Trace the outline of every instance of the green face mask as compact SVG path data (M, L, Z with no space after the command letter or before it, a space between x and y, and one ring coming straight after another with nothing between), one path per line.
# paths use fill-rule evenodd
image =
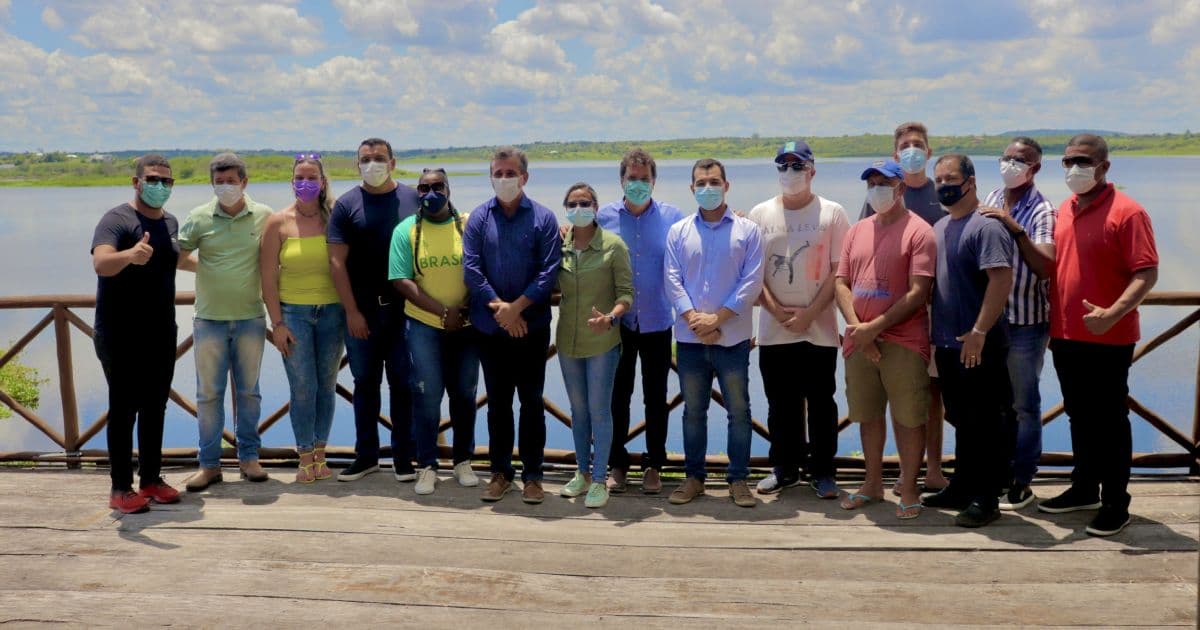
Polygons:
M630 180L625 182L623 189L624 194L627 200L633 204L639 206L649 201L651 194L651 186L648 182L636 180Z
M147 205L153 208L162 208L170 197L172 189L161 182L150 184L143 181L140 195L140 199Z

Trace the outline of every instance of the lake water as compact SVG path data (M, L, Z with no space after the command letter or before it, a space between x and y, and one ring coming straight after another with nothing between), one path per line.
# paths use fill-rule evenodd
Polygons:
M75 293L94 294L96 282L88 251L94 226L104 211L133 197L130 187L0 189L0 233L3 237L0 295ZM1161 262L1158 290L1198 290L1195 271L1200 241L1189 207L1200 194L1200 185L1194 177L1200 158L1114 158L1110 178L1148 209L1154 222ZM1130 379L1133 394L1190 435L1199 331L1195 326L1136 365ZM613 162L532 163L528 195L552 208L560 208L564 192L573 182L586 181L596 188L603 202L620 198L617 163ZM866 190L858 175L870 159L820 159L813 191L846 207L852 221L856 219ZM731 189L727 198L734 208L744 210L777 193L777 175L769 159L726 161ZM88 425L106 409L105 383L89 339L76 331L73 336L76 381L81 424ZM61 425L52 329L45 332L22 354L22 361L39 369L47 379L39 413L57 427ZM688 189L691 160L661 161L655 197L692 212L695 206ZM58 450L54 444L18 417L0 422L0 450ZM269 346L264 356L262 390L264 416L288 400L288 389L280 356ZM458 207L469 210L492 194L485 175L451 176L452 198ZM172 404L168 406L165 446L195 446L196 421ZM0 311L0 345L11 344L44 315L44 311ZM166 208L180 219L213 194L208 186L178 186ZM1188 312L1179 307L1142 308L1143 338L1152 337ZM1134 419L1134 451L1179 451L1178 447L1140 420ZM1047 156L1038 187L1057 205L1068 196L1055 156ZM262 184L251 181L248 191L253 198L279 209L288 204L291 197L289 184ZM352 407L339 397L331 444L354 444ZM177 363L174 388L189 398L196 397L193 359L190 353ZM1046 428L1043 442L1047 451L1070 450L1068 425L1063 417ZM980 157L976 160L980 189L985 192L1001 185L995 157ZM725 451L725 412L714 404L710 412L710 451ZM767 409L754 353L751 358L752 414L765 423ZM547 366L546 395L568 410L558 363L552 360ZM1041 384L1045 408L1062 400L1053 366L1048 359ZM548 416L547 447L572 449L571 431ZM290 424L284 419L265 433L264 444L276 447L295 444ZM668 449L682 453L681 407L671 414ZM854 427L840 434L839 453L844 455L862 448ZM191 307L177 309L181 339L191 332ZM453 164L452 171L485 173L487 164ZM487 444L485 413L478 416L476 443ZM178 289L192 290L192 274L179 272ZM839 411L845 414L844 382L839 361ZM753 454L766 455L768 444L755 435ZM358 183L343 180L332 185L339 195ZM642 417L639 387L635 396L635 421ZM86 446L104 448L103 431ZM953 430L947 427L946 451L953 450ZM341 383L353 386L348 368L341 373ZM93 311L81 308L79 315L90 323ZM640 437L629 446L633 450L645 450ZM669 395L678 392L678 382L672 376ZM886 452L895 453L890 440ZM427 165L409 165L411 171Z

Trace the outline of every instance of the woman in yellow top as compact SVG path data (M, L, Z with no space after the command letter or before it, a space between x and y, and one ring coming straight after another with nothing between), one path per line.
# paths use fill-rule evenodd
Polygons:
M556 335L559 361L571 407L572 425L578 471L559 493L571 498L586 493L585 507L602 508L608 501L606 482L608 459L613 437L611 403L616 371L620 356L620 332L614 324L632 304L633 295L631 264L627 247L617 234L603 230L595 221L598 202L594 188L581 182L568 189L564 204L570 227L564 238L558 284L561 294Z
M389 278L405 300L406 336L410 362L410 377L413 406L413 424L418 472L415 493L423 495L434 492L437 480L438 454L437 440L443 391L448 395L453 441L453 474L459 484L466 487L478 486L479 480L471 467L474 444L477 386L479 371L479 349L467 321L468 290L464 282L462 262L462 236L468 215L459 213L450 200L450 190L444 169L424 169L416 189L421 198L418 213L403 220L393 231L389 261Z
M345 317L330 274L326 241L326 223L334 202L319 154L299 154L294 164L292 184L296 202L269 217L263 232L260 255L263 298L272 324L272 341L282 355L290 387L290 417L297 443L300 465L296 480L302 484L329 478L333 475L326 462L325 451L333 420L335 389L343 348Z

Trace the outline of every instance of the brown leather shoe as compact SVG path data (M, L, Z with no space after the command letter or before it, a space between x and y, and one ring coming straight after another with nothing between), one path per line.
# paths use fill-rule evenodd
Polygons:
M204 490L213 484L220 483L223 481L222 473L219 466L214 468L201 468L186 480L185 487L188 492L199 492Z
M606 483L608 489L610 493L618 494L626 492L627 487L627 471L623 469L613 468Z
M543 502L544 498L544 489L543 491L541 480L530 480L523 483L522 500L528 504L539 504Z
M683 484L678 487L669 497L669 502L677 505L689 503L697 497L705 494L704 487L704 483L698 478L688 477Z
M493 473L493 474L480 499L485 502L496 502L501 500L512 487L512 481L508 480L503 473Z
M735 504L741 507L753 508L757 505L757 501L751 492L745 479L729 483L729 491L731 499Z
M240 473L241 478L253 482L264 482L268 480L269 476L259 463L258 460L248 460L239 463Z
M662 484L659 472L656 468L646 468L643 473L642 492L651 495L660 493L662 489Z

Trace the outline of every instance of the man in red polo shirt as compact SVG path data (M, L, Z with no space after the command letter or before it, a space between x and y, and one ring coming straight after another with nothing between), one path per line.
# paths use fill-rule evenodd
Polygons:
M1075 461L1071 487L1059 496L1038 503L1038 510L1053 513L1100 509L1086 529L1088 535L1109 536L1121 532L1129 522L1127 487L1130 475L1132 443L1127 403L1128 375L1136 342L1140 335L1137 307L1157 281L1158 257L1149 215L1140 205L1105 180L1110 167L1105 139L1091 134L1077 134L1068 142L1062 162L1068 187L1075 193L1062 204L1054 234L1058 249L1055 272L1050 283L1051 321L1051 348L1070 424Z

